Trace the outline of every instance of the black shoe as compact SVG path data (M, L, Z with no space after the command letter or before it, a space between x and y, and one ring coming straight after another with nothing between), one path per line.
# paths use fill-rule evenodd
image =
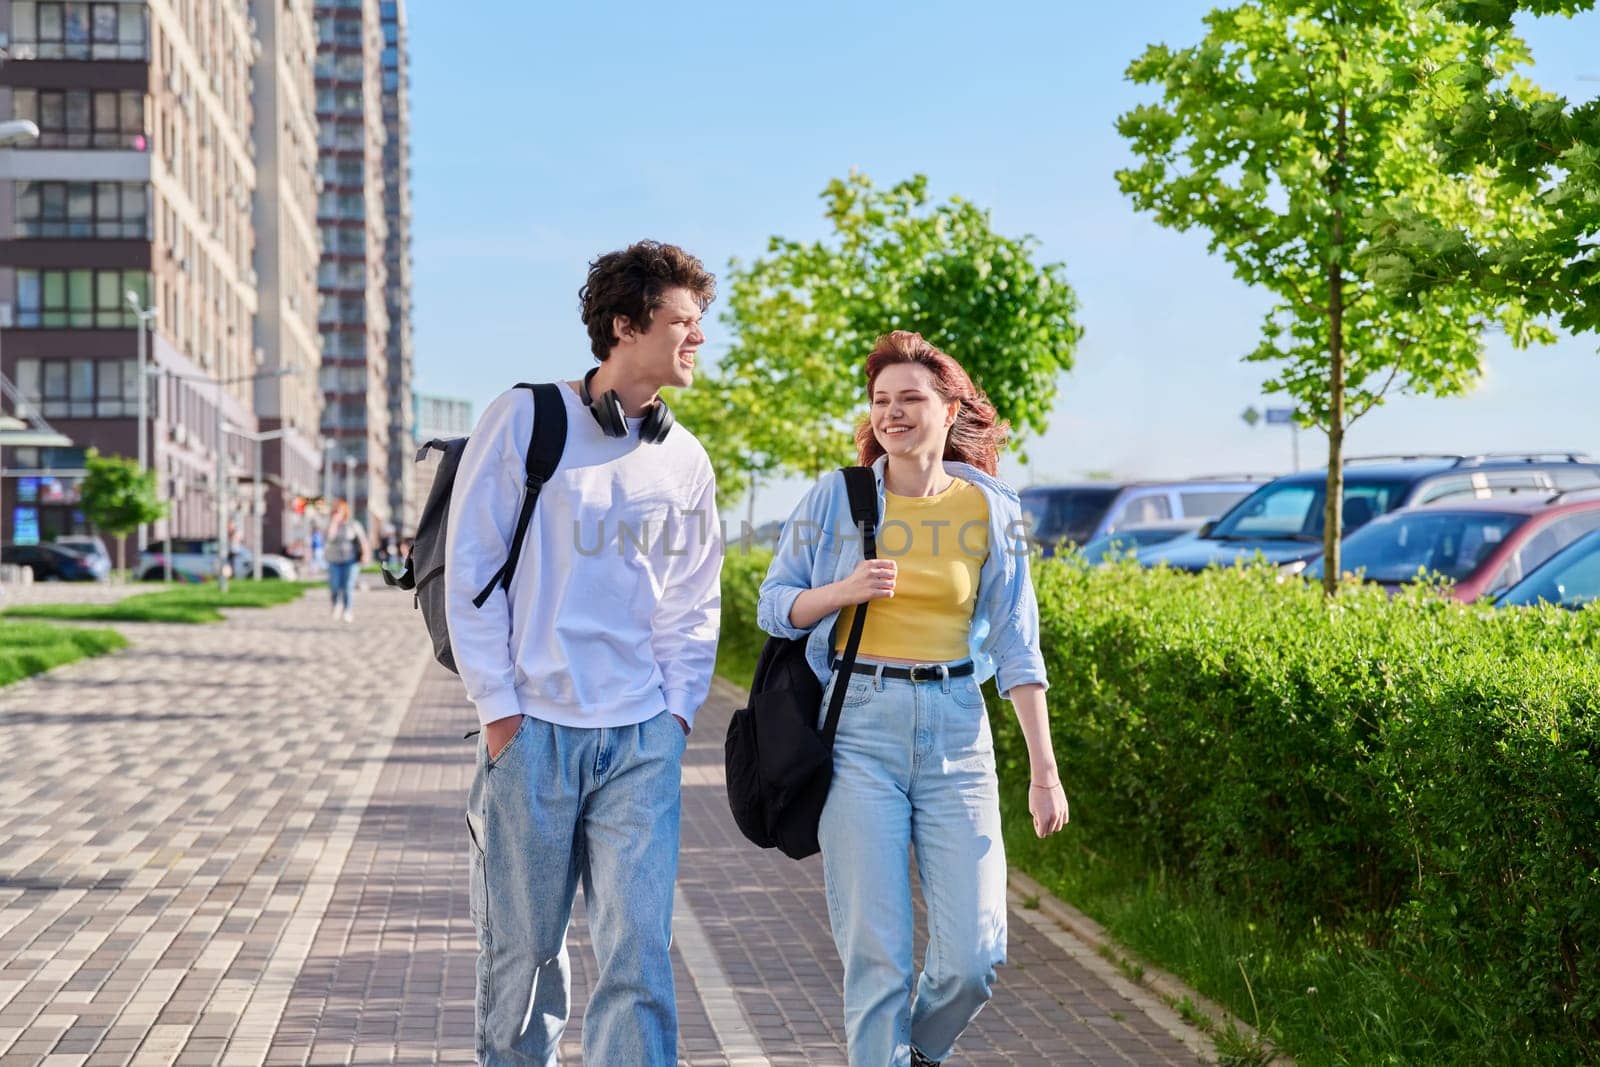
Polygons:
M939 1067L939 1061L935 1061L928 1058L913 1046L911 1049L911 1059L912 1067Z

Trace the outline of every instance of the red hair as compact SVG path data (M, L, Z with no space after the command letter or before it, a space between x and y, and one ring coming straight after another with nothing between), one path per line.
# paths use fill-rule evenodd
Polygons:
M865 364L869 398L879 374L888 366L910 363L927 368L934 380L934 388L944 402L960 401L956 419L949 431L943 455L944 460L967 463L992 476L996 476L998 455L1010 432L1009 422L998 419L996 410L957 361L928 342L919 334L908 331L895 331L879 337ZM871 428L870 414L857 427L855 435L860 465L869 465L885 452Z

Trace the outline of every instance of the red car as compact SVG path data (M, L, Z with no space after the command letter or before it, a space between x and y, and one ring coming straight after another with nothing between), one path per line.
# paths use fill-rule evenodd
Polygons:
M1600 527L1600 491L1585 489L1550 496L1532 493L1400 509L1374 520L1344 538L1341 549L1341 570L1392 588L1414 580L1423 572L1439 573L1453 580L1449 595L1460 602L1471 602L1488 593L1503 591L1576 539ZM1324 570L1320 559L1305 569L1306 578L1320 578Z

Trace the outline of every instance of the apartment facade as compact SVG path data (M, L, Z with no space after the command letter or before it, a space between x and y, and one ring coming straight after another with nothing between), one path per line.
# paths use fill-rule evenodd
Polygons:
M464 399L420 393L415 395L415 413L416 435L420 444L429 440L469 436L473 428L473 413L470 401Z
M310 0L281 0L254 6L260 53L254 72L254 135L257 182L254 205L258 299L255 335L264 376L254 384L254 402L259 421L265 479L263 542L267 550L302 555L309 550L309 527L303 509L296 511L293 501L322 493L322 400L317 274L321 251L317 224L319 175L314 70L317 48L316 25Z
M353 512L376 534L389 529L394 519L390 494L389 318L387 288L382 59L384 40L378 0L321 0L314 7L317 29L315 76L320 174L323 180L317 215L322 247L318 281L324 404L322 422L332 483L330 495L350 498Z
M249 464L250 444L235 432L258 432L251 378L263 366L253 326L258 307L252 208L258 180L252 134L251 68L259 49L245 0L151 0L139 3L65 3L48 0L0 0L0 25L8 32L7 59L0 67L0 116L33 119L41 132L36 142L0 150L0 368L29 404L77 444L73 448L7 450L0 539L29 541L87 529L77 498L85 448L134 457L139 451L138 309L147 309L150 374L144 447L171 515L155 532L197 537L215 531L217 491ZM217 482L218 450L226 451L224 483Z
M389 326L387 349L389 420L389 510L402 534L414 532L420 513L414 455L416 428L412 386L414 370L411 312L412 263L410 226L409 81L406 8L403 0L380 0L379 9L384 42L380 61L383 110L386 136L383 152L386 280L385 295Z
M415 393L413 397L414 411L414 435L419 446L431 440L469 436L473 428L473 414L470 401L462 399L429 394ZM408 490L411 495L411 507L419 517L431 490L438 463L439 453L431 451L420 464L415 461L415 452L412 457L413 480Z

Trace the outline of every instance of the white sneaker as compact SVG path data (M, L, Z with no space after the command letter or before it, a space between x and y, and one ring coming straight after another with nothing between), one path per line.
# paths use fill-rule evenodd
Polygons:
M343 613L343 621L349 623L353 621L353 610L347 607Z
M330 618L337 620L341 614L341 607L336 603L333 604L331 609Z

